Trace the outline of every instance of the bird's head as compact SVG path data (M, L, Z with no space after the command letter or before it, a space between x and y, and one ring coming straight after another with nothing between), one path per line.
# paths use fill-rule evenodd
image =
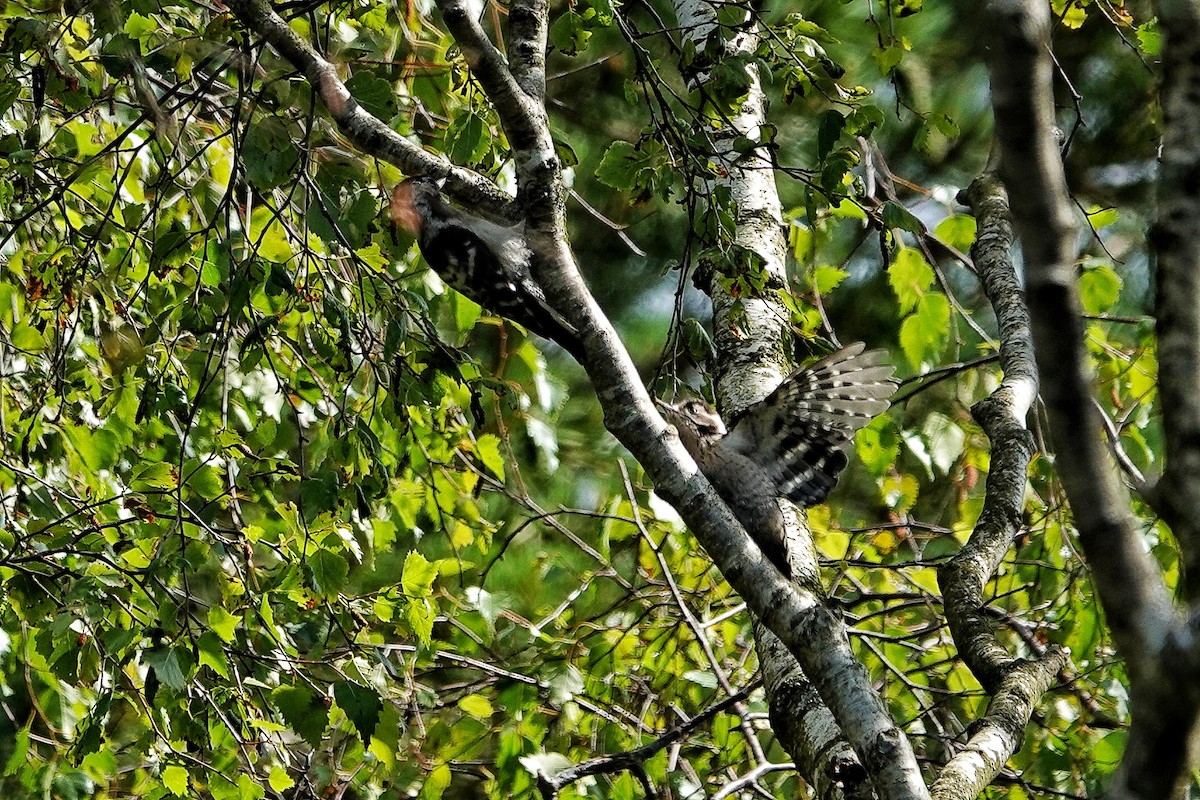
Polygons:
M420 176L406 179L393 188L390 203L390 213L395 224L414 236L419 236L425 220L434 206L441 198L439 183L431 178Z
M726 435L726 428L721 418L713 408L699 398L687 398L675 405L656 399L656 403L662 411L666 420L676 427L685 446L691 451L691 443L699 444L709 443Z

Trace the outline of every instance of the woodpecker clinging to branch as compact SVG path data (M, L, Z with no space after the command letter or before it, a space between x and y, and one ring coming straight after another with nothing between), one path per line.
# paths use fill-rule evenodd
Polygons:
M447 284L487 309L513 320L579 356L578 332L547 305L544 293L533 279L530 267L531 252L520 225L504 225L452 206L443 196L436 181L423 177L413 177L402 182L393 189L390 210L394 222L416 237L422 256Z
M864 351L865 344L856 342L791 375L765 399L748 408L728 432L720 416L701 399L691 398L673 406L658 400L666 419L677 428L681 441L710 483L748 530L768 558L790 579L792 573L786 557L786 526L776 498L784 496L803 508L824 500L848 462L847 450L855 432L888 408L895 386L892 365L886 363L883 350Z

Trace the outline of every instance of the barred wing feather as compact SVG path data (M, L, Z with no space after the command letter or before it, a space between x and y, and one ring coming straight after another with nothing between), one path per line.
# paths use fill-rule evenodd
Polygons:
M780 493L799 505L808 506L821 502L836 483L838 474L846 467L848 445L854 433L888 408L896 384L892 376L895 367L885 362L887 354L881 350L864 351L864 343L854 343L791 375L764 400L750 408L737 422L726 438L726 443L764 467Z

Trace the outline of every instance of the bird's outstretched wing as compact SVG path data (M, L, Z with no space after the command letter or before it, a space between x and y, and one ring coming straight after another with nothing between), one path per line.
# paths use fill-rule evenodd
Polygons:
M729 432L725 443L752 459L765 469L781 495L804 507L821 502L836 483L838 474L846 467L848 445L855 432L868 424L872 418L887 409L896 384L892 377L894 367L885 361L887 354L881 350L864 351L864 343L854 343L791 375L765 399L748 409Z

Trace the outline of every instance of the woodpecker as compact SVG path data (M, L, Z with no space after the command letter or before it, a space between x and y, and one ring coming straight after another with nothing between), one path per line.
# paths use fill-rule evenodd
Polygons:
M447 284L487 309L521 324L579 356L578 332L547 304L543 291L533 279L530 266L531 252L520 225L504 225L454 207L443 197L437 182L425 177L414 177L401 182L392 191L390 210L394 222L416 238L421 252L428 263Z
M803 508L823 502L848 462L847 450L855 432L888 408L897 383L892 377L894 367L886 362L883 350L864 351L864 343L854 343L790 375L768 397L748 408L729 430L715 410L699 398L689 398L676 405L656 401L709 482L745 526L767 557L787 578L793 575L787 558L786 527L777 499L783 496Z

